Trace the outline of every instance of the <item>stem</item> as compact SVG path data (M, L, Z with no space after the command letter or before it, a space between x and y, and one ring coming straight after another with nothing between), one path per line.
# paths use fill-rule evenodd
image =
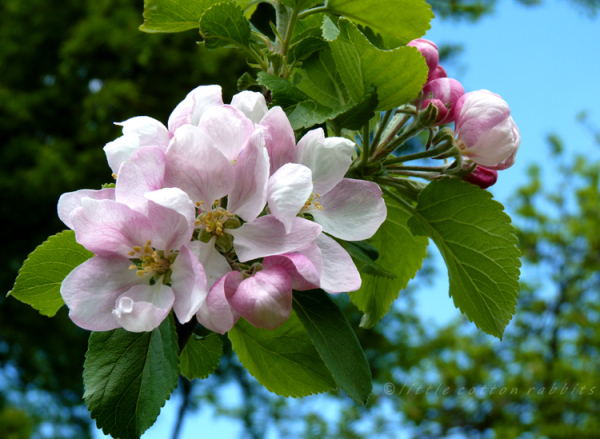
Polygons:
M327 6L323 6L311 9L310 9L303 12L298 15L298 20L301 20L311 15L318 13L324 12L328 12L329 10Z
M433 157L441 154L441 152L436 148L426 151L422 152L403 156L385 160L383 165L390 165L398 163L402 163L406 162L420 159L424 158Z
M412 177L421 178L428 180L432 180L439 176L439 173L431 172L427 172L407 171L398 171L391 173L394 175L400 175Z
M368 162L370 145L369 144L369 123L368 123L363 126L363 143L362 141L363 146L361 154L361 161L360 168L363 169L365 168Z
M380 124L373 140L372 145L375 147L377 147L380 139L386 126L388 124L393 112L392 110L388 110L385 114L383 119Z
M382 191L389 196L399 203L401 208L412 215L417 217L422 220L424 219L413 206L397 195L395 194L385 187L381 186Z
M404 132L385 146L384 150L391 152L408 140L418 134L422 128L421 124L413 122Z
M176 330L178 336L179 352L181 353L192 335L193 331L198 323L195 316L187 323L182 324L175 318Z
M388 173L402 173L402 171L412 171L435 172L443 172L447 170L450 166L437 166L433 167L421 166L406 166L392 165L387 168Z
M297 5L293 10L287 30L285 40L283 41L282 52L281 52L284 57L286 57L292 37L293 31L295 27L296 23L298 19L299 9Z

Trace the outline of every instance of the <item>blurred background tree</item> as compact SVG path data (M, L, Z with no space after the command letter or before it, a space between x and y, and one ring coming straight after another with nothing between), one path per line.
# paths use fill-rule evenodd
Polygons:
M210 52L193 43L196 32L164 35L140 33L142 1L125 0L65 1L58 3L45 0L5 0L0 3L0 190L3 197L0 214L7 238L0 256L2 291L9 291L24 259L42 240L64 228L56 216L56 202L61 193L82 188L96 188L112 179L101 147L121 134L113 122L144 114L166 122L171 110L194 86L215 83L222 84L226 103L236 91L236 80L246 68L244 56L236 51ZM559 377L566 383L593 382L593 359L599 344L597 282L598 244L598 168L578 160L561 169L565 184L561 192L545 194L533 169L530 184L519 192L515 204L522 219L520 232L529 265L544 272L538 283L525 284L515 321L500 348L492 349L482 336L457 323L441 333L429 330L414 314L413 290L406 291L393 311L374 331L357 330L372 364L377 385L441 380L454 385L495 381L540 387ZM368 409L353 406L343 395L321 396L307 401L285 400L269 394L241 369L229 346L214 379L199 383L182 382L178 391L183 397L178 423L199 404L213 404L219 413L243 419L249 437L263 437L267 425L275 424L280 435L359 437L375 431L394 436L400 425L415 431L415 437L441 437L454 430L470 436L495 431L497 437L515 437L549 420L558 425L551 433L537 429L548 437L573 437L572 429L584 426L576 435L589 438L597 425L589 413L598 414L598 397L554 400L532 396L485 398L433 398L416 395L410 398L376 393ZM0 438L91 438L89 413L82 404L82 368L88 333L71 324L64 307L52 321L17 301L0 294ZM437 14L445 18L475 20L493 12L496 0L429 0ZM221 402L219 389L231 382L240 390L243 403L232 408ZM252 20L263 30L273 15L268 5L262 4ZM569 0L591 15L600 7L599 0ZM346 301L341 303L357 329L360 317ZM459 46L448 46L441 51L447 59L458 52ZM335 408L336 416L323 416L322 404ZM544 212L549 202L561 216L551 217ZM426 283L433 269L431 265L418 276ZM556 154L560 157L560 142L553 138ZM529 6L542 1L518 0Z

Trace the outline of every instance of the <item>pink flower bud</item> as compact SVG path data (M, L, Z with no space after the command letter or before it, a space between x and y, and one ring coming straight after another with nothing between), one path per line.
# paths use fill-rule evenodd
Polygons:
M437 79L441 78L445 78L448 76L446 71L445 70L441 65L436 65L438 66L434 69L429 71L428 80L428 82Z
M488 168L497 170L506 169L514 164L516 154L521 142L519 131L514 121L510 115L510 110L507 103L499 96L486 90L481 90L464 94L458 101L454 109L456 124L457 143L463 155L468 157L474 162Z
M495 184L497 180L498 176L497 171L480 166L476 166L476 168L469 174L463 176L463 180L478 186L482 189L485 189Z
M443 118L438 118L435 125L441 125L450 123L455 120L455 111L456 104L461 97L465 94L463 86L456 80L451 78L440 78L427 83L423 89L423 102L420 108L425 108L429 100L439 100L447 109L446 116Z
M437 117L433 125L435 126L445 124L444 120L447 119L448 113L448 109L442 101L438 99L428 99L424 101L421 106L421 110L427 108L430 103L437 108L438 112Z
M407 44L407 46L414 47L418 49L425 59L429 70L429 72L433 71L437 66L439 62L439 54L437 45L431 41L424 39L415 39Z

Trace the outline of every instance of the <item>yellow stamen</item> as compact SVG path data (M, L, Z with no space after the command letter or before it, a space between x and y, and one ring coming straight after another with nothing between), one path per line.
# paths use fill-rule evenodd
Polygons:
M137 268L138 267L134 264L132 264L129 266L129 270L133 270Z
M141 252L142 248L141 246L134 246L133 249L136 252Z
M116 181L117 177L117 174L113 173L112 175L113 179L115 179Z
M135 254L135 252L129 252L128 255L130 256L134 256Z
M195 221L195 226L199 226L201 222L199 221L201 220L197 219Z
M141 277L143 277L145 273L144 271L140 270L141 271L137 271L137 275Z

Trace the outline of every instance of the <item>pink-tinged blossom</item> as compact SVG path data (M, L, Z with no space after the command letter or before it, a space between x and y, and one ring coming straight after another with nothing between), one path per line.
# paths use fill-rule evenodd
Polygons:
M470 173L461 177L466 181L473 184L478 186L482 189L486 189L490 187L496 183L498 176L497 171L490 169L477 165L475 169Z
M436 121L436 125L448 124L455 121L455 110L457 102L465 93L463 86L457 80L450 78L440 78L427 83L423 89L423 101L420 108L426 108L430 101L439 101L439 102L431 102L438 108L438 117ZM444 112L439 103L440 101L447 110L444 116Z
M519 131L514 121L510 115L508 104L497 95L485 90L481 90L464 94L457 102L455 111L457 143L462 153L474 162L487 168L498 170L506 169L514 164L516 154L520 145L521 140Z
M423 57L424 57L430 73L432 71L438 66L439 60L439 53L437 45L431 41L424 39L414 39L406 45L417 48Z
M192 236L194 226L190 222L194 209L193 202L179 189L164 189L148 194L154 199L148 201L147 215L114 200L84 197L70 214L68 220L76 234L77 241L96 255L72 271L62 283L61 293L70 311L69 316L81 328L96 331L104 331L122 327L131 332L149 331L157 327L172 309L180 322L185 323L191 319L204 302L207 293L205 273L198 260L187 246ZM170 277L171 286L164 281Z
M434 69L429 71L427 82L442 78L447 78L447 73L445 69L440 65L439 65Z

